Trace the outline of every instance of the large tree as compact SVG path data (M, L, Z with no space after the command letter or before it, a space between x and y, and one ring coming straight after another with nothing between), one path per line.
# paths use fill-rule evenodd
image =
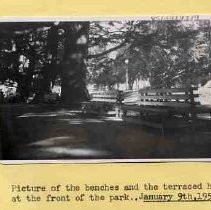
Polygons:
M98 32L92 35L92 48L96 51L89 56L94 62L89 62L90 78L94 77L94 82L103 83L105 84L104 75L110 75L110 82L114 83L113 79L118 78L118 81L125 81L125 69L128 68L129 78L130 89L135 79L140 78L148 78L152 87L167 87L189 85L197 85L199 82L199 78L203 75L208 75L210 71L210 22L201 20L197 22L195 21L133 21L93 23L95 27L92 27L93 32ZM117 68L122 69L118 73L118 77L116 77ZM124 61L127 59L129 61L127 67ZM112 25L117 25L117 31ZM117 56L112 56L115 51ZM108 67L113 63L114 67ZM108 80L106 84L110 84ZM113 69L113 71L109 70L107 69Z
M124 82L126 68L128 68L129 78L129 85L131 89L135 80L141 78L148 78L153 87L167 87L185 84L189 78L189 83L198 84L197 78L202 74L206 77L210 71L210 22L205 28L205 24L193 22L193 24L181 21L107 21L102 22L56 22L28 23L1 23L0 40L0 79L2 83L13 82L18 84L17 88L20 94L23 99L27 98L32 91L42 99L45 93L49 93L56 82L61 80L61 99L63 103L71 106L79 103L89 97L86 88L86 82L93 82L99 84L105 85L111 88L116 84ZM124 61L129 60L128 66ZM86 77L88 74L88 81Z
M65 39L64 44L64 56L61 65L62 69L61 76L61 82L62 80L61 88L62 92L61 94L61 98L64 103L68 105L76 105L82 101L87 100L88 96L88 93L86 89L86 62L88 50L88 38L89 22L76 22L66 23L62 23L62 27L64 30L64 35Z

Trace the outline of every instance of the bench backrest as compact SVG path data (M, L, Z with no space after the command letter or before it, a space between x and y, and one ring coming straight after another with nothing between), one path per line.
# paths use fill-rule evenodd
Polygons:
M110 90L112 91L97 91L90 94L91 98L91 101L99 102L112 103L117 103L119 95L119 91L115 90Z
M123 97L122 103L126 105L131 105L150 106L154 106L173 107L178 107L185 108L190 107L196 104L197 104L197 99L199 95L194 92L195 90L196 92L197 88L193 87L189 88L177 88L149 89L144 89L136 91L130 91L124 92Z

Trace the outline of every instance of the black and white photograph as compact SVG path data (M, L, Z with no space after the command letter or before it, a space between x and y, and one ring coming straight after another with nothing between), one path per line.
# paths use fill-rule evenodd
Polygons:
M130 19L80 20L16 20L0 21L0 160L109 160L113 159L124 160L186 159L211 158L211 17L189 16L156 17Z

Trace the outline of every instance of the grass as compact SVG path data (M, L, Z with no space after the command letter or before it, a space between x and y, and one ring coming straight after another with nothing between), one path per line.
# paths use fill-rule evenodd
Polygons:
M56 107L19 104L15 105L1 105L1 121L2 125L1 134L3 146L3 159L30 159L34 160L39 159L104 159L116 158L118 159L163 158L204 158L211 157L211 133L209 129L199 129L194 132L188 129L171 129L162 134L160 130L124 122L112 117L84 116L80 111L74 110L63 109Z

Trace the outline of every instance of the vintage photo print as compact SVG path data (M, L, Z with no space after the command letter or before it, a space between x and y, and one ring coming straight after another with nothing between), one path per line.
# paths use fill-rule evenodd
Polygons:
M0 21L0 160L6 160L105 160L118 159L122 160L167 159L211 158L211 17L186 16L161 17L142 17L134 19L74 20L70 19L4 21Z

